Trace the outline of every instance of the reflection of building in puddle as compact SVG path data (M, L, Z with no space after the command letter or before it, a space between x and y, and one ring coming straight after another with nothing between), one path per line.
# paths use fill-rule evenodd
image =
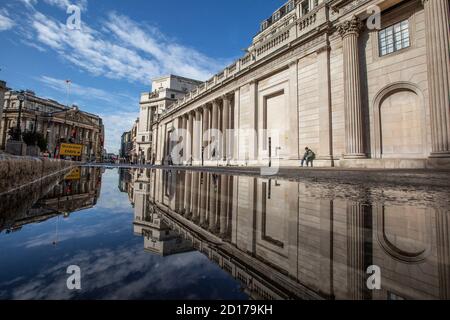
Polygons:
M164 256L191 251L193 250L192 243L184 239L175 232L171 230L167 224L162 219L160 214L156 213L154 206L150 205L149 197L150 191L150 176L146 174L151 171L142 169L133 171L133 181L128 188L130 192L129 196L133 197L132 203L134 204L134 233L138 236L144 237L144 250Z
M26 187L18 190L11 194L5 195L0 200L0 231L5 229L9 232L20 230L25 225L32 223L39 223L58 216L62 214L66 219L71 213L91 208L95 205L100 194L101 184L101 170L98 168L90 168L84 167L75 169L62 176L55 176L47 178Z
M367 188L338 185L326 185L310 182L297 182L196 172L144 170L135 182L135 191L145 189L145 195L141 198L135 197L136 206L155 206L155 213L173 230L191 242L196 249L204 253L213 261L241 282L250 296L257 298L294 298L365 299L448 299L450 292L450 242L448 206L441 204L442 194L423 191ZM375 264L381 268L381 290L370 290L367 286L367 268Z
M134 178L133 174L135 172L129 169L121 168L119 170L119 190L124 193L127 193L130 202L134 207L134 186L133 182Z

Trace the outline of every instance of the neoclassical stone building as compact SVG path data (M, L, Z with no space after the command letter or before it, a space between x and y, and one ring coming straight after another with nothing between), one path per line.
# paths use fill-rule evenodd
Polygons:
M43 98L38 96L32 91L27 91L23 93L24 99L21 113L19 110L20 102L18 98L20 93L16 91L7 91L5 97L3 114L0 120L0 150L5 150L6 144L10 138L9 134L9 130L16 127L18 122L20 113L20 124L22 132L30 131L40 133L46 138L48 149L52 157L58 156L61 143L83 144L81 161L101 161L104 142L104 127L102 119L98 116L90 113L79 110L76 106L68 107L55 101Z
M7 90L8 90L6 86L6 82L1 80L0 81L0 118L1 120L3 110L4 100L4 95Z
M139 123L137 127L136 139L137 143L137 160L142 163L154 162L156 156L153 151L152 147L153 136L157 134L157 130L152 131L152 125L160 114L180 98L202 83L196 80L174 75L160 77L152 80L152 92L146 92L141 94L140 103L140 108Z
M449 47L449 0L292 0L279 9L268 19L262 22L260 31L255 37L246 55L166 108L152 125L152 149L156 154L156 164L166 164L175 147L181 145L184 149L179 153L185 165L268 165L270 161L279 161L280 166L298 165L306 145L316 152L318 166L399 168L445 167L450 166ZM212 129L218 129L225 135L220 141L205 133ZM185 129L189 133L184 137L174 137L178 129Z

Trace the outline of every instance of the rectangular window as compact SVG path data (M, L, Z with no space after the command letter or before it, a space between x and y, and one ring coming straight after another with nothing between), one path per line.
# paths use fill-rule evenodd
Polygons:
M267 30L267 28L269 24L268 20L267 20L261 23L261 31L264 31L266 28Z
M408 19L403 21L379 31L379 52L380 56L384 56L395 52L410 46L409 23Z
M294 11L295 5L294 1L290 1L286 6L286 12L291 12L293 9Z
M278 21L281 17L281 13L282 12L278 11L274 13L273 16L273 22Z
M310 9L309 4L309 0L308 0L301 2L301 9L302 15L305 15L309 13Z

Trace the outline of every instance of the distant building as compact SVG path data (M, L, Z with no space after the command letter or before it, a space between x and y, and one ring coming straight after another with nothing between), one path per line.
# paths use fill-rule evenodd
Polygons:
M5 92L9 89L6 86L6 82L1 80L0 81L0 120L2 116L2 113L4 105L4 96Z
M132 163L137 163L138 161L138 153L137 140L137 136L139 121L139 117L134 123L131 132L131 146L130 155L131 159L130 159Z
M104 128L102 119L96 115L79 110L77 106L67 107L53 100L37 97L33 91L27 91L22 94L26 97L23 103L20 121L22 132L34 132L42 134L46 139L49 153L54 157L58 157L61 143L83 144L82 151L81 161L101 161L102 153L104 142ZM10 129L16 128L19 116L19 107L20 103L18 99L19 92L15 91L6 91L4 99L4 109L0 124L0 149L5 150L6 142L10 139L9 134Z
M137 151L138 161L142 163L148 163L152 162L152 155L156 155L156 151L151 149L151 145L156 132L152 132L152 125L157 119L159 114L160 114L170 105L179 99L183 98L187 94L203 82L174 75L167 75L169 76L160 77L152 80L152 92L141 93L140 102L140 110L139 123L136 140L137 140Z
M129 132L124 132L121 137L121 147L119 157L120 157L122 161L129 162L131 158L132 141L131 136L131 131L127 131Z

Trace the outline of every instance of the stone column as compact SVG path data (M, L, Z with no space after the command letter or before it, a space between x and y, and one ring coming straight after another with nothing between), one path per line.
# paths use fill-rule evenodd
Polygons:
M185 213L188 218L192 212L191 203L191 196L192 192L191 185L191 177L192 173L190 172L186 172L185 175Z
M449 211L442 209L436 209L436 233L438 274L439 284L439 299L446 300L450 299L450 226Z
M208 160L208 158L206 152L205 153L207 147L209 143L209 139L207 133L209 129L209 119L210 115L209 108L205 105L203 108L203 115L202 124L203 128L202 135L202 145L203 149L202 151L204 156L204 160ZM200 154L200 161L202 157L202 154Z
M325 160L330 161L329 165L332 166L332 115L331 92L330 65L330 48L327 40L326 45L317 52L318 56L319 72L319 131L319 155L318 160Z
M219 128L219 104L217 100L214 100L212 104L212 116L211 129L214 130L218 130ZM218 155L219 149L218 151L216 146L214 153L213 150L209 150L212 152L211 156L212 160L214 160L218 159ZM216 141L213 142L216 143Z
M180 165L184 164L184 162L186 158L186 137L185 132L187 123L186 123L184 114L180 118L179 122L180 124L180 135L182 139L182 144L181 142L182 150L182 155L180 158Z
M192 172L192 182L191 186L192 194L192 215L193 221L197 221L198 219L199 196L200 192L199 187L199 173L197 172Z
M353 300L365 300L367 291L366 280L366 255L369 254L365 252L365 207L362 203L350 201L348 201L347 206L347 264L348 288L349 298Z
M176 187L175 206L175 210L177 213L181 213L182 209L182 205L181 200L182 202L182 197L181 195L183 191L183 187L182 187L184 184L182 180L181 172L178 171L176 174L176 182L177 180Z
M227 224L228 202L228 176L226 175L221 175L220 179L221 183L220 192L220 214L219 219L220 235L224 236L226 234L227 228Z
M448 0L422 0L425 11L426 28L428 81L429 87L429 101L431 112L432 152L431 157L436 158L450 158L450 152L450 70L450 57L449 4Z
M234 112L233 121L234 119L233 127L234 131L233 148L233 160L236 161L239 159L239 135L240 121L239 123L240 115L240 88L234 91Z
M226 165L229 159L228 140L228 130L230 127L229 123L230 115L230 108L231 104L230 97L226 95L223 98L222 122L222 136L223 134L222 140L223 138L222 145L222 157Z
M200 175L200 207L199 214L200 218L199 223L200 226L204 227L206 220L207 197L207 181L208 181L206 172L201 172Z
M217 175L213 174L211 175L210 176L210 188L209 209L209 229L213 234L216 230L216 220L217 206L216 208L217 203L217 199L216 195L218 187L218 179Z
M197 164L201 159L201 141L202 141L201 137L202 133L201 124L201 113L200 109L196 109L195 112L194 128L193 133L193 150L192 155L193 153L193 158Z
M181 172L179 177L180 177L180 190L179 205L179 212L177 213L184 214L185 212L185 194L186 186L185 182L186 178L186 172Z
M187 137L186 156L186 163L187 165L191 165L192 163L192 148L193 136L192 138L193 132L193 115L191 111L187 116Z
M231 239L232 227L233 209L234 201L233 202L234 196L233 190L234 182L234 176L231 175L227 177L228 179L228 203L227 218L226 237L227 239Z
M360 81L359 55L358 48L358 38L362 25L361 21L356 17L345 22L338 26L338 30L343 40L344 79L344 93L345 115L345 138L346 150L345 159L358 159L367 158L364 149L363 126L362 107Z

